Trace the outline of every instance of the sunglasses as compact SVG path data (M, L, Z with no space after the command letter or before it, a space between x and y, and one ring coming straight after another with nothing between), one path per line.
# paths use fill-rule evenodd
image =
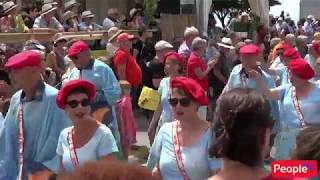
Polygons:
M170 98L169 100L169 104L174 107L175 107L179 104L178 103L182 106L184 107L188 107L190 105L191 101L191 99L189 98L180 98L182 99L174 98Z
M79 106L80 103L82 107L86 107L90 105L91 104L89 100L90 99L85 99L81 101L73 100L67 102L65 103L71 107L71 108L75 108Z

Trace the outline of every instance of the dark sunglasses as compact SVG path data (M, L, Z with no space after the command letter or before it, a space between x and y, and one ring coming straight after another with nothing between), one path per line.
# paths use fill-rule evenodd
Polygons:
M178 103L182 106L184 107L188 107L190 105L191 101L191 99L189 98L180 98L182 99L174 98L169 98L169 104L174 107L175 107L179 104Z
M66 104L70 106L71 108L75 108L79 106L80 103L82 107L86 107L90 105L91 104L89 100L90 99L85 99L81 101L74 100L66 102Z

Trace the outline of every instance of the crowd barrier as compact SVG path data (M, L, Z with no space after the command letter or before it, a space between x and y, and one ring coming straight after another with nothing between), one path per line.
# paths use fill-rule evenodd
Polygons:
M0 33L0 42L3 43L22 43L28 40L32 39L37 40L43 42L49 42L53 41L56 35L57 34L51 33ZM89 32L87 31L83 31L81 32L66 32L60 33L62 36L69 40L97 40L102 39L106 31L93 31ZM137 35L137 30L124 30L122 31ZM149 29L148 31L151 36L154 32L155 33L159 31L156 29Z

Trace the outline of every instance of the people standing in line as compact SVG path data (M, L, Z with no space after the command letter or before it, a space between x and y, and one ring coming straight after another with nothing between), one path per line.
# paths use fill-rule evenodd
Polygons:
M15 87L21 89L14 94L11 100L10 106L0 133L0 179L24 179L34 176L47 176L53 172L57 172L58 163L55 151L58 141L59 133L71 123L65 113L58 108L55 102L56 94L59 92L54 88L44 83L41 77L42 67L41 57L39 53L31 50L16 54L9 59L5 66L10 70L10 76Z
M182 76L183 60L182 56L175 52L169 52L165 54L164 61L164 66L167 77L163 78L160 83L159 89L158 90L160 94L161 98L161 100L158 106L158 107L154 113L148 129L148 134L150 143L151 145L153 141L156 136L157 133L162 126L165 123L173 121L173 116L172 111L170 107L169 100L171 93L171 82L173 78Z
M215 159L209 159L208 151L213 137L212 128L208 122L200 118L197 113L200 106L207 105L208 101L205 91L202 88L196 81L185 77L174 77L171 82L172 93L169 98L169 102L174 115L174 121L166 123L161 127L152 145L147 163L147 167L152 170L153 176L166 180L171 179L206 179L215 174L220 167L220 161Z
M101 160L106 161L112 161L116 159L114 153L118 151L117 145L110 129L96 120L91 115L90 103L94 100L96 93L95 85L85 80L79 80L72 80L63 85L56 98L56 102L58 107L64 110L72 122L72 126L68 127L61 131L57 147L56 152L59 157L59 174L67 174L72 172L77 168L82 166L89 161L97 161Z

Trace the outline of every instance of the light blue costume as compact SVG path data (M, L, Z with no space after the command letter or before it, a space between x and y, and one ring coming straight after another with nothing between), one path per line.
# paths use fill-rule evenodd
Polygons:
M286 85L275 88L279 91L281 105L280 108L280 119L281 127L275 139L274 145L271 152L271 156L275 159L288 159L291 152L294 149L295 145L296 136L302 128L301 123L297 115L292 98L292 87L291 83ZM307 125L310 124L320 124L320 89L319 85L314 84L314 88L309 96L301 100L299 100L299 104L305 121Z
M24 162L23 179L26 179L26 177L29 173L33 173L37 171L46 169L47 168L55 172L58 170L58 159L55 151L60 133L63 129L71 125L71 122L63 111L57 107L55 98L58 90L42 82L38 86L37 90L32 101L24 102L23 109L24 135ZM24 101L23 97L24 93L20 90L14 94L11 100L10 106L0 133L0 180L14 180L17 178L18 170L18 152L19 148L18 137L18 111L21 100Z
M280 78L280 85L285 85L289 83L290 83L288 71L288 68L285 66L282 67L278 69L276 69L276 72L277 74Z
M173 117L170 105L168 99L168 82L170 79L171 78L167 77L161 80L158 90L161 96L161 100L162 110L158 124L158 125L157 132L163 124L167 122L171 122Z
M232 71L229 78L227 85L226 84L227 91L231 90L235 88L249 88L258 89L257 85L256 80L246 77L245 72L244 74L244 69L240 63L239 65L235 66ZM278 102L273 100L270 100L271 108L273 117L276 121L275 125L273 129L273 134L274 132L275 134L279 127L279 109ZM269 74L265 72L258 66L257 69L262 76L262 79L266 84L269 89L275 88L275 83L273 79Z
M313 77L312 81L316 81L320 80L320 67L317 65L315 60L313 56L311 56L308 54L307 54L304 59L307 61L315 72L315 76Z
M101 124L97 129L95 133L87 143L81 147L76 149L77 158L80 166L89 161L97 161L102 157L118 151L117 145L115 140L110 129L103 124ZM75 169L70 158L70 151L68 139L68 134L72 128L70 127L63 130L60 135L56 152L57 152L57 155L61 156L64 170L66 173L70 173Z
M91 60L87 67L81 70L81 78L89 81L95 84L97 92L95 103L93 105L95 109L98 106L104 105L108 108L108 104L112 106L112 116L111 120L107 118L107 121L111 121L110 123L102 122L105 124L111 129L115 138L118 144L120 142L120 138L116 116L115 106L116 102L120 99L121 91L119 83L110 67L104 63L98 60ZM70 76L70 80L79 79L80 77L80 71L75 67L71 72ZM103 104L100 103L103 102Z
M147 162L147 166L151 171L158 164L160 169L162 179L167 180L183 180L177 165L172 138L172 124L177 122L170 122L164 124L160 129L151 148L149 157ZM213 129L209 128L196 143L191 146L185 147L181 147L183 163L187 174L191 179L200 180L209 178L211 175L211 170L215 169L219 169L221 167L220 160L214 159L209 158L208 150L212 141L212 130Z

